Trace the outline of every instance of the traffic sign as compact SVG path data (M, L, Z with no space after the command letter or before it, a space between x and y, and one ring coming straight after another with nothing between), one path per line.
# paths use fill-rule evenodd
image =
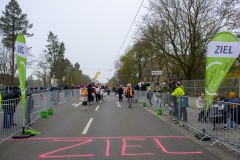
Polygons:
M162 71L160 70L158 71L152 71L152 75L162 75Z

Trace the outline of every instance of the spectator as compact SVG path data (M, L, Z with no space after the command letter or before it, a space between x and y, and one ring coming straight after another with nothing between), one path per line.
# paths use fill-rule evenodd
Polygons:
M235 128L238 128L238 123L240 123L239 121L237 124L238 119L237 121L237 117L239 117L240 115L239 116L236 110L237 106L238 106L240 105L236 105L239 104L240 104L240 101L236 98L235 97L235 93L233 92L232 91L229 95L230 100L229 98L228 102L230 102L227 104L228 112L230 112L230 127L228 128L233 128L233 123L235 120ZM237 103L238 104L229 104L230 103ZM233 116L234 114L234 118Z
M146 91L146 84L145 81L142 85L142 91Z
M170 87L169 87L167 82L164 82L161 90L162 93L166 93L162 95L164 96L163 99L163 103L164 105L167 104L170 106L170 97L168 95L164 95L169 92L170 94Z
M4 97L6 94L6 88L2 86L4 85L0 82L0 100L1 102L1 97Z
M71 88L72 92L72 96L74 97L75 87L73 84Z
M119 100L120 101L122 101L123 89L121 84L118 90Z
M174 76L171 80L172 84L171 82L171 93L174 92L177 87L176 86L177 82Z
M180 113L181 117L180 118L178 113L179 109L179 106L177 102L179 102L179 97L177 100L177 96L183 96L185 95L183 86L178 82L176 85L176 88L170 95L176 99L176 101L174 105L174 116L178 118L177 119L181 118L182 116L182 112L183 114L183 120L185 121L187 120L187 116L186 107L182 107L180 111Z
M170 92L170 88L167 84L167 82L164 82L162 87L161 92L164 93Z
M199 95L199 99L197 99L196 104L197 108L201 110L201 112L199 114L198 121L202 121L201 120L205 115L204 107L205 103L204 105L205 101L205 97L204 93L200 93ZM206 122L206 119L205 120Z
M65 92L65 98L69 97L68 96L69 86L67 84L64 88Z
M135 86L135 90L139 90L139 85L137 83Z
M159 83L157 83L156 86L156 90L157 92L159 88L161 91L161 87Z
M161 93L162 93L160 88L159 87L156 93L155 105L155 107L156 105L158 110L161 106Z
M14 88L16 89L11 92L5 95L2 99L2 106L4 115L3 124L3 128L9 128L12 126L18 125L14 123L14 113L16 109L16 105L18 104L20 100L19 98L21 98L21 93L19 88ZM9 116L9 120L8 118Z
M153 82L152 89L153 92L156 92L157 90L157 88L155 87L157 87L155 83L156 82Z
M173 93L177 87L176 86L177 81L176 81L175 77L172 77L171 82L170 94L171 93ZM170 104L173 104L173 107L176 108L177 108L177 97L175 96L171 97L170 98ZM175 116L177 116L176 114ZM178 114L178 111L177 112Z
M210 120L213 124L213 128L215 131L215 124L218 123L222 123L222 119L224 122L224 129L227 129L227 114L225 110L222 110L222 106L223 104L220 100L218 96L219 95L215 95L213 98L212 103L209 110L209 114L208 114L210 118Z
M148 88L147 99L149 100L150 106L152 106L152 102L151 102L153 94L153 91L152 93L151 88Z
M26 95L26 124L30 126L31 126L30 122L31 124L31 117L30 119L31 115L31 112L32 114L34 99L33 101L32 94L30 93Z

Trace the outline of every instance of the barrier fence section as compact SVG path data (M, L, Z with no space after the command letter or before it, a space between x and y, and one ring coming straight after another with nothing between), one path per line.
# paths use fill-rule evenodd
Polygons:
M30 96L26 97L25 102L25 121L24 123L23 107L21 98L9 100L4 100L0 101L0 143L1 143L21 131L22 131L22 126L28 126L38 119L41 118L41 112L43 111L47 111L51 106L55 104L60 103L73 98L80 97L80 89L71 89L67 90L56 90L48 92L43 92L40 94L32 94L32 96Z
M240 104L226 102L222 101L218 101L212 102L208 100L197 98L184 96L176 97L171 97L168 93L161 94L161 98L156 98L156 93L154 92L151 100L147 99L147 91L141 91L135 90L134 93L135 93L134 97L140 103L146 102L147 106L154 110L161 109L163 115L167 116L172 119L176 124L187 127L192 131L201 135L200 140L202 140L205 138L210 138L213 142L211 146L215 144L215 143L219 143L232 149L235 151L240 153Z
M226 77L228 78L224 78L217 92L219 96L221 96L228 97L228 96L230 92L234 92L236 95L236 97L240 98L240 77ZM185 94L194 96L198 96L199 93L204 92L205 92L205 80L182 80L181 84L184 86L184 90Z

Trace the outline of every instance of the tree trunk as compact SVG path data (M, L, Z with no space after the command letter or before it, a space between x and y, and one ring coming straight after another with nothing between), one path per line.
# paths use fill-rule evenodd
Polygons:
M10 84L13 85L14 71L14 52L15 48L13 46L12 51L12 62L11 71L11 75Z

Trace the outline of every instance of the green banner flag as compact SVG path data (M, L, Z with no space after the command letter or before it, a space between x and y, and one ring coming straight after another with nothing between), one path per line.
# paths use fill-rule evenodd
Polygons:
M18 70L20 85L22 99L23 111L23 123L24 125L25 115L25 94L26 76L26 55L27 57L26 48L26 44L24 36L20 33L19 33L16 39L15 46L16 55L17 59Z
M205 99L212 101L214 95L217 95L217 91L222 81L225 77L234 62L238 56L240 52L240 49L238 40L232 33L228 32L221 32L217 34L211 39L211 40L208 47L207 54L206 70L205 87ZM210 103L205 103L205 110L208 111ZM205 117L207 113L208 112L205 112Z

